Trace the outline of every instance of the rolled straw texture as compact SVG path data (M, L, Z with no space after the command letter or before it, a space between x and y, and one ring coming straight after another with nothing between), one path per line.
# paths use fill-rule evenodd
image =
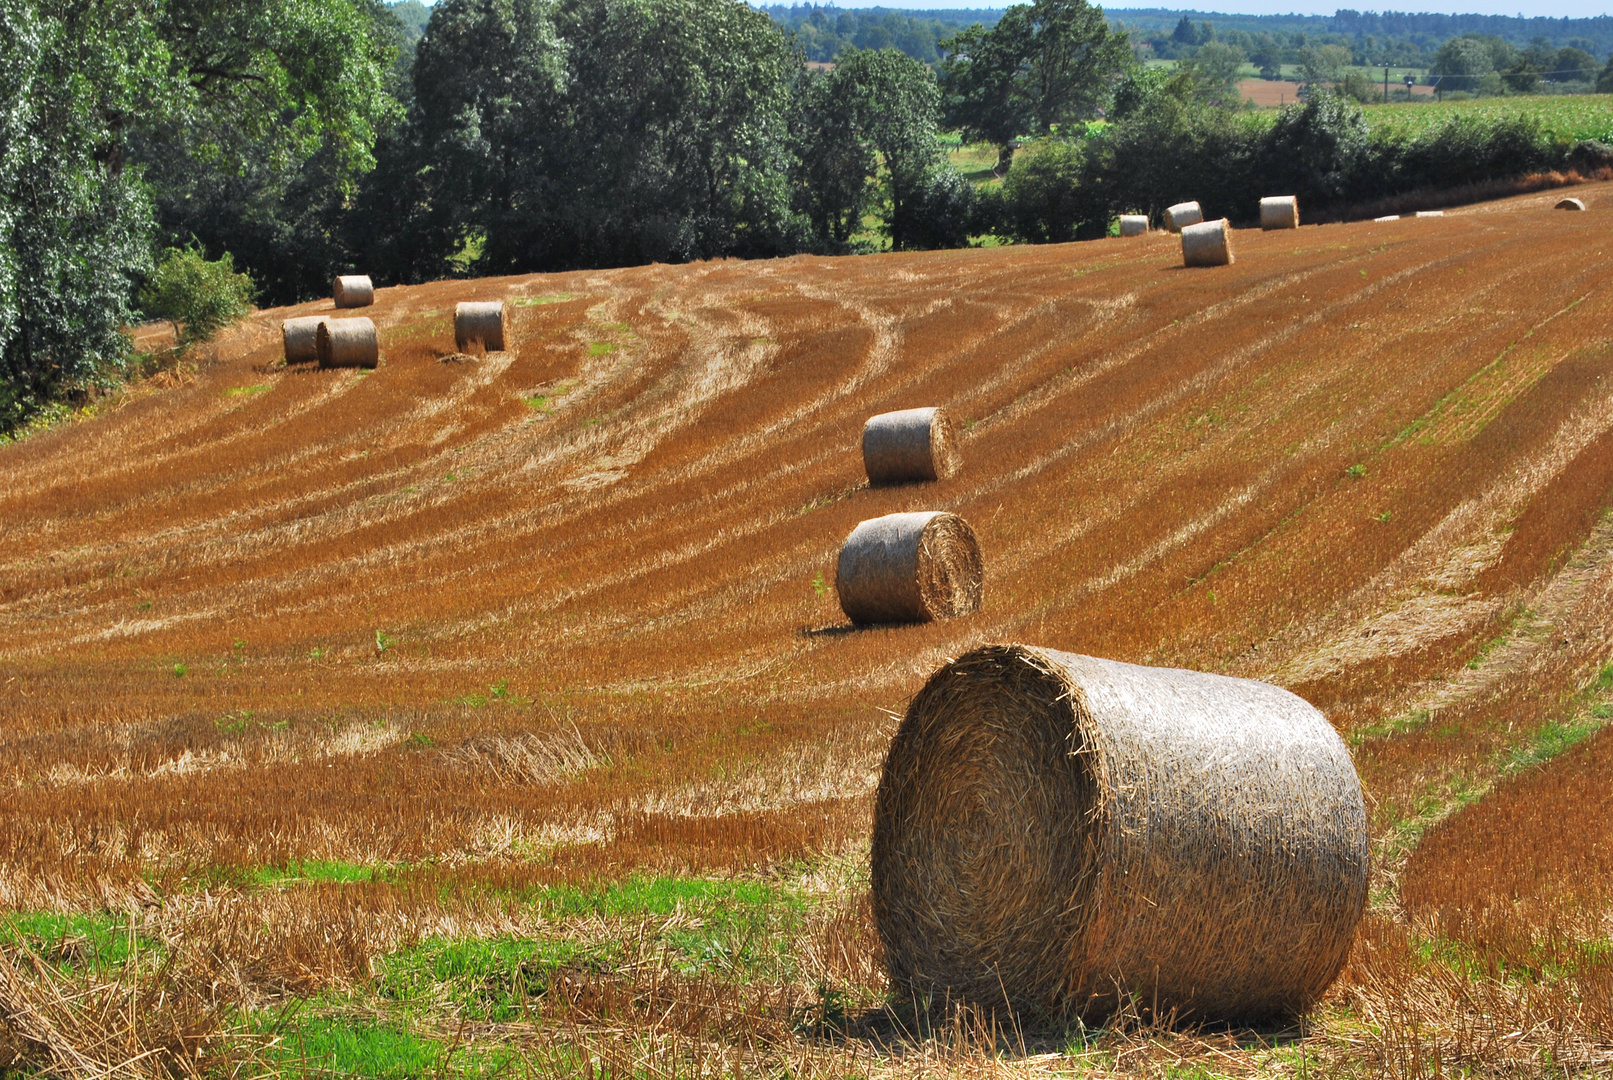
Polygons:
M880 484L939 480L953 475L961 465L955 430L944 408L930 407L904 410L875 415L866 421L861 444L867 474L871 483Z
M1188 226L1202 222L1204 218L1202 209L1197 201L1174 204L1166 210L1166 223L1170 232L1180 232Z
M1444 211L1440 210L1424 210L1422 211L1417 211L1414 216L1417 218L1426 218L1441 217L1445 216Z
M460 353L469 352L473 345L479 344L484 351L501 351L506 348L507 334L507 320L505 307L502 301L487 301L483 302L461 302L456 305L455 330L456 347Z
M894 514L861 522L844 541L837 563L836 588L843 611L854 623L922 622L972 613L980 607L983 587L983 567L978 543L972 530L962 518L945 512L917 512Z
M285 320L282 324L282 331L284 358L286 364L314 362L318 359L317 344L317 332L319 325L325 321L325 316L306 316Z
M1215 221L1191 225L1182 230L1182 248L1185 267L1230 265L1234 260L1230 239L1230 226L1226 218Z
M1555 209L1561 210L1578 211L1583 211L1587 208L1585 204L1581 199L1571 197L1562 199L1555 205Z
M335 278L333 284L333 297L336 308L351 308L369 306L374 303L374 289L370 277L361 275L348 275Z
M1260 202L1260 222L1262 230L1294 229L1299 226L1299 214L1296 196L1275 196L1262 198Z
M1101 1019L1129 998L1152 1016L1255 1021L1298 1013L1317 999L1345 963L1368 891L1368 837L1360 784L1342 741L1318 710L1289 692L1260 682L1173 669L1151 668L1019 645L982 646L939 669L912 701L889 750L876 796L872 857L873 909L897 997L1003 1004L1052 1016Z
M358 367L372 369L378 367L378 341L375 325L368 317L322 320L317 330L316 347L319 366L323 368L342 367Z
M1121 215L1119 219L1119 230L1122 237L1140 236L1147 233L1149 223L1146 215Z

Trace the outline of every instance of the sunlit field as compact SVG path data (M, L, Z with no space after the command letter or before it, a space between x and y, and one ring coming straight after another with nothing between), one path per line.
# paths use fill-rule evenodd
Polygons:
M383 360L375 372L284 368L279 320L330 309L330 301L263 312L99 412L0 447L0 1016L0 1070L281 1073L884 1076L947 1073L1282 1076L1558 1075L1613 1068L1613 736L1613 279L1613 183L1577 186L1588 213L1554 212L1555 191L1400 221L1237 232L1234 266L1185 271L1174 236L915 254L642 267L381 289L374 308ZM1027 1031L1000 1017L936 1020L889 996L866 896L872 796L886 744L909 698L944 660L993 640L1267 679L1316 703L1350 745L1367 793L1374 852L1371 904L1348 968L1314 1013L1279 1030L1160 1030L1123 1015L1103 1030ZM837 546L861 519L922 508L961 514L978 533L987 571L982 611L930 625L853 629L833 590ZM931 485L869 489L857 438L873 412L944 404L959 423L963 471ZM454 302L502 298L515 309L512 352L455 355ZM1551 109L1608 109L1601 98L1535 99Z

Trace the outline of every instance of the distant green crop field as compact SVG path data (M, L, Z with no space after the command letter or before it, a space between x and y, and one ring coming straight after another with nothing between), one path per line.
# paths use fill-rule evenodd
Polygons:
M1364 110L1370 128L1374 134L1415 135L1456 115L1473 116L1488 120L1496 120L1524 114L1538 117L1548 133L1554 136L1575 140L1592 138L1613 141L1613 95L1565 95L1561 96L1524 96L1476 99L1452 102L1405 103L1371 106Z

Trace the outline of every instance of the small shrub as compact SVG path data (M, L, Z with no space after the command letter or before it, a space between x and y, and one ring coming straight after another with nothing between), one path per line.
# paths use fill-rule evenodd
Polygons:
M1054 137L1028 143L1016 154L1002 188L1002 225L1016 239L1032 243L1063 242L1075 239L1076 229L1083 214L1082 197L1083 148L1077 144Z
M140 292L139 304L148 315L171 320L181 328L180 344L208 340L221 329L245 316L250 310L256 289L249 274L235 272L232 256L227 252L218 260L209 262L198 248L168 249Z
M975 187L954 168L947 166L931 170L925 177L918 190L902 208L906 219L902 230L903 246L909 249L935 249L967 246L968 237L976 220L977 196Z

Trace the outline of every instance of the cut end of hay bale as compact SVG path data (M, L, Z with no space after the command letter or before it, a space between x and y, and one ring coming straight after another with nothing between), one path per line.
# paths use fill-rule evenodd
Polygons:
M332 291L336 308L353 308L373 305L374 301L374 288L370 278L363 275L343 275L334 279Z
M1260 201L1260 222L1262 230L1296 229L1299 225L1299 214L1296 195L1264 197Z
M1119 222L1119 234L1123 237L1141 236L1147 233L1149 228L1149 221L1146 215L1120 215Z
M461 302L456 305L455 330L456 347L460 353L470 353L478 347L485 352L503 351L507 348L508 330L506 307L502 301L484 301L480 302Z
M1559 210L1576 211L1582 211L1586 210L1586 205L1581 199L1569 197L1561 200L1555 204L1555 209Z
M306 316L289 319L282 322L282 334L285 364L306 363L316 362L318 358L317 343L317 329L325 320L325 316Z
M844 613L856 624L924 622L969 614L979 609L983 591L983 568L978 542L967 522L954 514L932 511L894 514L861 522L843 544L837 561L836 591Z
M1203 211L1199 203L1195 201L1191 201L1173 205L1167 209L1165 214L1167 227L1172 232L1180 232L1187 227L1204 221Z
M1432 218L1445 216L1444 211L1440 210L1425 210L1421 211L1417 211L1414 216L1417 218Z
M1188 267L1201 267L1231 265L1234 259L1230 238L1230 225L1226 219L1187 226L1182 231L1182 246L1184 265Z
M977 648L937 671L913 700L891 744L877 793L872 853L873 908L896 994L920 1000L1004 1004L1052 1017L1100 1019L1129 999L1158 1018L1170 1016L1253 1021L1298 1013L1315 1001L1343 966L1366 899L1368 856L1365 810L1354 767L1341 740L1317 709L1285 690L1259 682L1171 669L1148 668L1020 645Z
M941 480L954 475L962 465L955 429L946 410L939 407L925 407L878 414L866 421L863 431L861 445L867 475L873 485Z
M378 340L375 325L368 317L342 319L323 319L317 329L316 346L318 363L321 368L354 367L373 369L378 366Z

